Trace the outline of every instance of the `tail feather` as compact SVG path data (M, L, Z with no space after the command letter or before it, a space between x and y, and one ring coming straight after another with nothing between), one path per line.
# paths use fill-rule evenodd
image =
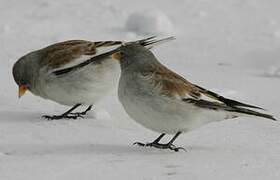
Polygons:
M152 36L147 38L134 41L131 41L123 43L123 45L127 45L132 43L136 43L146 47L146 48L150 49L154 47L154 46L168 41L173 40L176 38L172 36L166 38L160 39L156 39L157 36Z
M234 100L226 98L218 94L201 87L197 85L194 85L198 88L207 96L211 97L217 100L222 102L227 105L231 107L244 107L257 109L266 110L260 107L244 103Z
M241 107L227 106L229 105L219 103L217 102L213 102L200 99L200 100L189 98L185 99L182 99L184 102L192 104L203 109L218 111L222 110L223 111L241 114L246 114L248 115L261 117L269 119L276 121L276 119L271 115L262 113L245 108ZM237 116L239 116L238 114Z
M98 47L107 47L115 45L120 45L124 42L120 41L97 41L99 42L95 42L95 46Z
M166 38L160 39L159 40L155 39L156 37L157 36L152 36L152 37L137 41L136 42L143 46L147 47L149 49L153 48L154 46L165 42L170 41L175 39L175 37L171 36Z
M256 116L265 118L270 119L276 121L277 121L276 118L275 118L271 115L262 113L255 111L243 108L235 107L231 109L227 109L227 111L235 112L245 114Z

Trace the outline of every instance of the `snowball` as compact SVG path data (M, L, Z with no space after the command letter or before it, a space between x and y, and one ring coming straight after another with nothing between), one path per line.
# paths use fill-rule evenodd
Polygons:
M139 35L146 35L157 34L155 35L162 34L173 34L174 32L174 28L171 22L167 16L162 12L157 10L152 10L154 11L132 13L128 18L126 22L126 30L135 33Z

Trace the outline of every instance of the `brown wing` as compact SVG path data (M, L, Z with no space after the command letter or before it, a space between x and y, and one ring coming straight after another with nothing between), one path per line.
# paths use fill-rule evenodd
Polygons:
M224 97L218 94L191 83L185 79L181 76L173 72L164 66L162 64L161 66L157 66L155 72L151 73L153 74L154 83L155 83L164 91L162 91L165 95L178 97L182 99L192 98L196 100L201 100L211 102L215 102L215 104L222 104L226 105L230 107L243 107L261 109L263 108L243 103L230 99Z
M74 60L78 58L74 57L68 58L73 60L64 63L59 64L60 66L56 66L60 68L53 71L53 74L58 75L60 75L74 71L95 62L100 62L100 61L118 51L118 46L122 45L125 42L119 41L97 41L99 42L94 42L95 48L92 52L92 56L90 52L89 55L90 57L86 59L84 57L82 61L83 62L76 62L79 60ZM143 46L150 48L160 43L161 43L174 39L173 37L169 37L157 40L154 36L136 41L134 41L134 43L138 43ZM58 48L56 49L61 50L65 49L64 46L69 44L75 46L85 42L86 41L75 40L74 41L70 41L64 42L59 44L59 47L56 47L56 45L54 45L47 48L53 49L51 48ZM67 67L61 68L61 66L65 65L65 64L68 65ZM72 62L71 61L75 61L75 62L74 66ZM69 67L68 63L71 63ZM91 43L93 42L88 42ZM127 42L130 43L132 42Z
M171 97L179 97L182 101L204 109L219 111L225 111L233 113L250 115L257 116L273 120L277 120L271 115L262 113L251 110L245 108L255 108L260 109L262 108L243 103L233 100L225 98L224 97L193 84L189 82L179 75L171 71L163 66L159 66L153 74L152 77L155 87L160 87L162 94ZM231 118L238 117L238 115L230 114L232 115L226 118Z
M199 89L191 83L189 82L179 75L173 72L164 66L163 65L159 66L156 66L154 71L149 74L152 74L152 78L151 78L156 87L160 87L162 91L161 92L165 95L171 97L175 96L176 97L180 97L181 99L187 96L194 97L192 98L198 99L201 95Z
M71 41L67 41L54 44L43 49L41 49L42 53L41 61L41 65L46 65L54 69L59 68L73 61L78 58L82 55L94 55L96 52L96 48L94 43L92 42L80 40L69 40Z
M68 63L72 63L77 59L83 55L88 56L89 56L88 60L89 59L97 54L98 50L98 48L112 46L123 43L120 41L107 41L93 42L82 40L69 40L71 41L67 41L54 44L45 48L40 51L44 52L42 53L41 62L42 65L48 65L50 68L55 69L62 67L68 64ZM76 64L81 63L80 61Z

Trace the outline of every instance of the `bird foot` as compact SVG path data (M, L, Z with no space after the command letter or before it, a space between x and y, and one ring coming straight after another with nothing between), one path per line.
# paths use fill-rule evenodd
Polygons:
M71 119L84 118L81 114L77 113L73 114L75 113L70 113L74 115L55 115L51 116L47 115L42 116L42 117L47 119L48 120L54 120L67 119Z
M182 150L186 151L187 150L182 147L176 147L175 145L167 143L168 144L161 144L156 142L148 143L145 144L140 142L136 142L132 144L135 145L136 145L144 147L154 147L160 149L169 149L174 151L177 152L180 150Z
M87 114L87 112L91 110L92 108L92 106L89 106L86 110L82 112L78 112L72 113L72 112L68 114L74 115L80 117L81 117Z
M83 117L82 116L86 115L86 112L77 112L73 113L68 113L75 116Z

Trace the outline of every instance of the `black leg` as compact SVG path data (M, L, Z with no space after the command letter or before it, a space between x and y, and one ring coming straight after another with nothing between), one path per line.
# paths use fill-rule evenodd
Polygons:
M159 142L165 135L165 133L162 133L155 141L154 139L154 143L159 143Z
M47 119L50 120L57 120L65 118L70 119L77 119L79 117L84 117L80 115L68 115L72 113L71 112L81 105L82 104L77 104L75 105L70 109L64 113L60 115L55 115L51 116L47 115L42 116L42 117Z
M149 146L149 144L158 144L161 139L165 136L165 133L162 133L158 138L151 143L147 143L145 144L140 142L136 142L132 144L134 145L145 146Z
M173 144L173 143L178 137L182 132L178 131L180 132L177 132L174 136L167 144Z
M81 112L77 112L73 113L72 112L69 114L81 116L83 115L87 115L85 114L92 109L92 105L90 105L85 111Z
M177 132L173 138L166 144L163 144L159 143L159 142L164 135L165 135L164 133L159 136L156 140L151 143L146 143L146 144L138 142L134 143L135 144L141 146L148 146L157 148L162 149L166 149L175 150L173 151L178 152L180 149L185 150L184 148L180 147L176 147L173 143L181 133L182 132Z
M180 132L177 132L173 138L166 144L163 144L166 146L170 149L176 151L176 152L180 150L181 149L185 151L187 151L182 147L177 147L174 145L173 144L173 143L178 137L182 132L178 131Z

